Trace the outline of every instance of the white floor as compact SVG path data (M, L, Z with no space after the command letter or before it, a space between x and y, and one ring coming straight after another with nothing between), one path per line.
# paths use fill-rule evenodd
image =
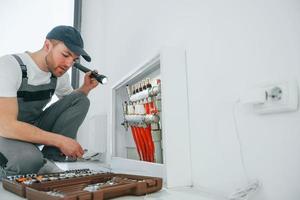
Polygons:
M189 188L173 189L167 189L163 188L161 191L143 196L135 197L137 196L126 196L118 198L115 198L115 200L220 200L212 198L205 194L201 193L201 192L194 189ZM24 198L22 198L14 194L7 191L2 188L2 182L0 185L0 198L4 200L24 200Z
M209 195L199 191L199 190L191 188L183 188L169 189L163 188L161 191L143 196L135 197L137 196L126 196L118 198L114 198L117 200L223 200L214 198ZM110 169L103 165L102 164L99 168L99 164L97 163L76 162L74 163L57 163L59 167L63 169L63 170L74 169L79 169L88 168L92 170L110 171ZM18 196L3 189L2 184L0 181L0 199L7 200L23 200L25 199Z

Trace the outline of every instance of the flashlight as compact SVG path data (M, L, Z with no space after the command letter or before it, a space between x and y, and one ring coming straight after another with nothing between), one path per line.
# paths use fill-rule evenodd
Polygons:
M108 80L106 76L104 75L99 74L95 71L90 70L90 69L85 67L79 63L74 63L74 65L73 66L81 71L85 73L91 71L92 71L91 76L92 77L96 79L96 80L102 84L106 84Z

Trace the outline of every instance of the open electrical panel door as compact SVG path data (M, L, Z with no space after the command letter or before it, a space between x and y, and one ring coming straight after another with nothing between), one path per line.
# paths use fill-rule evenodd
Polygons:
M116 84L112 88L111 124L109 132L108 143L110 146L108 150L108 156L112 171L120 173L127 173L150 176L163 177L166 187L191 186L191 168L189 144L190 140L189 136L188 105L187 75L186 68L186 55L184 50L178 48L168 47L162 49L158 54L128 74Z

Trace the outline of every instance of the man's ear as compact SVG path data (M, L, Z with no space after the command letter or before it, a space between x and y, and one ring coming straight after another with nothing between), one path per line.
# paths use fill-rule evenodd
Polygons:
M46 39L44 43L44 49L47 53L51 50L52 46L52 42L51 44L50 40Z

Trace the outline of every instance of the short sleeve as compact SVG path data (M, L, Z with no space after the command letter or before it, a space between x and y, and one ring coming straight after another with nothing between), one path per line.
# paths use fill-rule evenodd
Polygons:
M58 76L56 91L55 89L55 93L59 99L60 98L61 98L66 95L70 94L73 90L72 86L71 85L70 78L68 73L65 73L63 76L59 77Z
M17 92L21 84L22 80L22 74L21 69L18 63L13 56L9 55L5 55L5 56L0 57L0 97L15 97L17 96Z

